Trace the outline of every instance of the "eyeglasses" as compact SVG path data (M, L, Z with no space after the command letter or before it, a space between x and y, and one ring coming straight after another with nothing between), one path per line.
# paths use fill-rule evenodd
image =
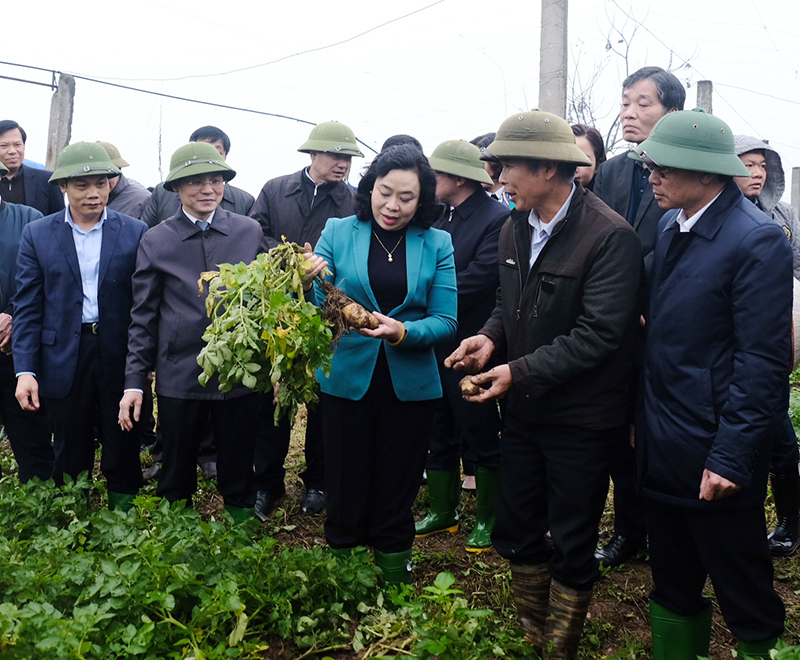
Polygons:
M213 188L218 189L224 186L224 178L219 175L214 176L196 177L189 178L185 180L185 185L194 190L200 190L209 184Z
M633 146L633 151L641 158L646 168L656 173L661 179L666 177L677 168L673 167L663 167L659 165L649 157L646 151L642 150L640 146Z

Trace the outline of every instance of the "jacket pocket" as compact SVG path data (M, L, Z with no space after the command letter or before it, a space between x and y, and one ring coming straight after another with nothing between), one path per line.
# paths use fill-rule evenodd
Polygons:
M176 356L180 339L180 335L181 317L177 317L170 325L169 338L168 342L166 359L172 361L176 361Z
M47 329L41 329L41 334L40 338L41 344L50 346L55 344L56 340L57 334L55 330Z

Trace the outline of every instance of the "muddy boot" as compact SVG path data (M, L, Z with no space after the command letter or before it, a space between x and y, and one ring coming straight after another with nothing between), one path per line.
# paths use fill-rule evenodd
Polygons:
M119 493L108 491L108 506L109 510L119 509L125 512L130 511L133 507L133 501L136 495L131 494Z
M391 553L386 553L376 550L374 551L375 563L382 572L382 579L378 579L381 586L397 584L410 584L412 581L412 549L406 551Z
M470 552L479 552L490 549L492 545L491 536L494 523L500 484L498 469L476 467L475 471L476 487L476 522L473 530L466 542L466 550Z
M545 648L542 658L549 660L574 660L577 656L578 647L592 594L591 590L581 591L570 588L552 579L550 589L547 617L545 624L544 643Z
M547 564L527 565L519 565L511 564L511 590L521 629L526 633L526 640L541 657L543 647L545 623L549 598L551 579Z
M454 533L458 530L459 520L458 514L456 509L460 498L460 473L456 470L427 470L427 485L429 496L430 510L429 514L415 525L417 538L422 538L443 531Z
M696 660L697 656L708 657L713 609L710 605L700 612L691 616L685 616L677 614L663 607L651 600L649 605L652 635L652 654L653 660Z
M761 660L770 658L770 651L774 648L779 638L772 638L759 642L748 642L741 640L738 641L737 652L739 660Z
M788 468L778 469L770 474L770 478L778 523L773 531L768 536L769 548L772 556L790 556L796 551L800 542L800 475L797 464Z

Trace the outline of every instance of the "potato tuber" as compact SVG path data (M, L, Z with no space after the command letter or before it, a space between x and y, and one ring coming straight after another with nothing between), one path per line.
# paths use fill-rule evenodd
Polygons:
M474 396L480 393L481 389L479 385L475 384L472 380L471 376L466 376L458 382L461 389L462 396Z
M348 324L355 329L363 329L361 328L376 329L380 325L378 319L361 305L355 302L351 302L343 307L342 312Z

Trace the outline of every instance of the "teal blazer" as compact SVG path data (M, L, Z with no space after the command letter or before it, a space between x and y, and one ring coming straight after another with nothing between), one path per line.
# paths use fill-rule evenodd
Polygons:
M343 335L334 352L330 376L326 377L318 370L317 377L324 393L351 400L361 400L369 388L381 345L385 350L395 392L401 401L417 401L434 399L443 396L433 346L439 342L452 340L457 330L457 291L452 241L447 232L410 225L406 234L406 261L408 292L404 302L386 315L405 323L407 335L399 345L391 346L384 340L362 336L354 331ZM371 224L352 216L345 218L330 218L313 252L327 261L332 274L328 279L345 293L371 311L379 309L369 282L368 259L371 236ZM323 294L317 286L316 293L318 303L322 304Z

